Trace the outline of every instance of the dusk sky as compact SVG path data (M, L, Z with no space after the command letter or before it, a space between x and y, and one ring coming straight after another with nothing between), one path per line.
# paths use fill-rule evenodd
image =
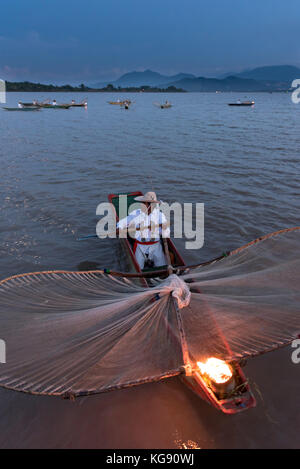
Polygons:
M279 65L283 64L300 65L300 5L299 0L219 0L85 0L26 0L10 0L1 2L0 31L0 78L15 81L25 80L61 83L88 83L115 79L127 71L150 69L166 74L189 72L201 76L217 76L225 72L233 72L264 65Z

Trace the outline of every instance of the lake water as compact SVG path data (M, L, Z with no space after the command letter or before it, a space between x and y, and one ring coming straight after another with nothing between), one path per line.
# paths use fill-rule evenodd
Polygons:
M44 110L37 112L9 112L0 110L1 162L0 206L0 277L4 278L17 273L56 269L76 270L82 266L122 268L122 257L115 240L76 242L77 236L94 233L98 218L95 212L98 204L107 200L107 193L137 190L155 190L160 198L168 202L201 202L205 204L205 246L199 251L185 250L183 240L177 240L176 244L187 263L201 262L244 244L263 234L300 224L299 188L300 184L300 105L292 104L290 94L260 93L246 98L255 98L256 104L253 108L230 108L226 103L245 98L244 94L234 93L209 94L195 93L171 94L137 94L128 96L135 102L128 111L106 103L118 95L91 92L88 96L88 109ZM29 396L0 390L0 447L176 448L181 447L215 448L242 447L300 447L299 429L300 421L300 365L293 365L290 358L292 349L288 348L248 362L246 371L258 401L256 409L231 417L221 414L196 397L177 379L69 402L54 398ZM30 93L8 93L8 106L15 106L19 100L45 99L51 95ZM84 99L84 95L54 93L58 103ZM169 99L174 105L171 109L161 110L152 104Z

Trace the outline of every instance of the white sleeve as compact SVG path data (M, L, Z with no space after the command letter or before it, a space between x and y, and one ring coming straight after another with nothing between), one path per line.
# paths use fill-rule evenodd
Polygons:
M120 220L117 224L117 228L119 229L123 229L129 226L130 222L137 216L141 213L140 212L139 210L135 210L126 217Z

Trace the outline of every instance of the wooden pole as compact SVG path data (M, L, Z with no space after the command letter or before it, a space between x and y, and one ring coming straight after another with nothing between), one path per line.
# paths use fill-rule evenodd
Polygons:
M173 298L174 307L175 307L178 326L183 359L185 372L189 376L191 373L191 363L185 333L184 329L183 322L180 310L175 300ZM163 242L165 251L165 255L167 260L167 265L168 277L173 273L173 267L171 263L170 254L168 244L168 239L163 236Z
M168 243L168 239L164 237L163 236L163 241L165 253L166 258L167 262L167 267L168 275L171 275L173 272L173 267L171 262L169 250Z

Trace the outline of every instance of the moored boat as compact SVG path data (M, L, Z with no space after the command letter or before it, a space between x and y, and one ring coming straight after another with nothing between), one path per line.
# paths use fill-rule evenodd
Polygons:
M108 101L109 104L114 105L118 105L123 106L127 103L129 105L131 104L131 100L119 100L115 101Z
M217 358L212 357L205 363L198 363L196 357L190 356L191 361L197 365L180 376L182 381L195 393L204 400L219 410L227 414L234 414L255 406L256 402L238 361L227 363ZM134 253L134 240L131 238L119 238L127 255L129 272L148 275L139 277L137 281L143 286L151 288L151 280L148 276L153 270L153 276L158 277L164 277L168 275L167 270L168 266L164 266L148 268L141 270ZM115 209L116 221L119 221L119 205L120 197L126 195L127 197L127 210L134 203L137 196L144 195L139 191L134 192L117 194L109 194L108 199ZM173 243L171 239L167 239L170 260L173 268L185 266L185 262ZM228 351L229 346L220 332L217 340L222 340ZM224 379L226 372L229 374ZM178 340L175 336L173 340Z
M228 103L229 106L251 106L255 105L255 101L244 101L244 102Z
M38 106L36 102L29 102L25 103L23 102L19 102L19 107L25 107L27 108L38 107Z
M6 110L7 111L39 111L40 109L40 107L36 106L32 106L30 107L3 107L2 109Z
M47 103L43 104L38 104L39 107L49 109L69 109L71 106L71 104L52 104Z
M79 103L76 103L73 99L70 105L70 107L87 107L87 100L85 100Z

